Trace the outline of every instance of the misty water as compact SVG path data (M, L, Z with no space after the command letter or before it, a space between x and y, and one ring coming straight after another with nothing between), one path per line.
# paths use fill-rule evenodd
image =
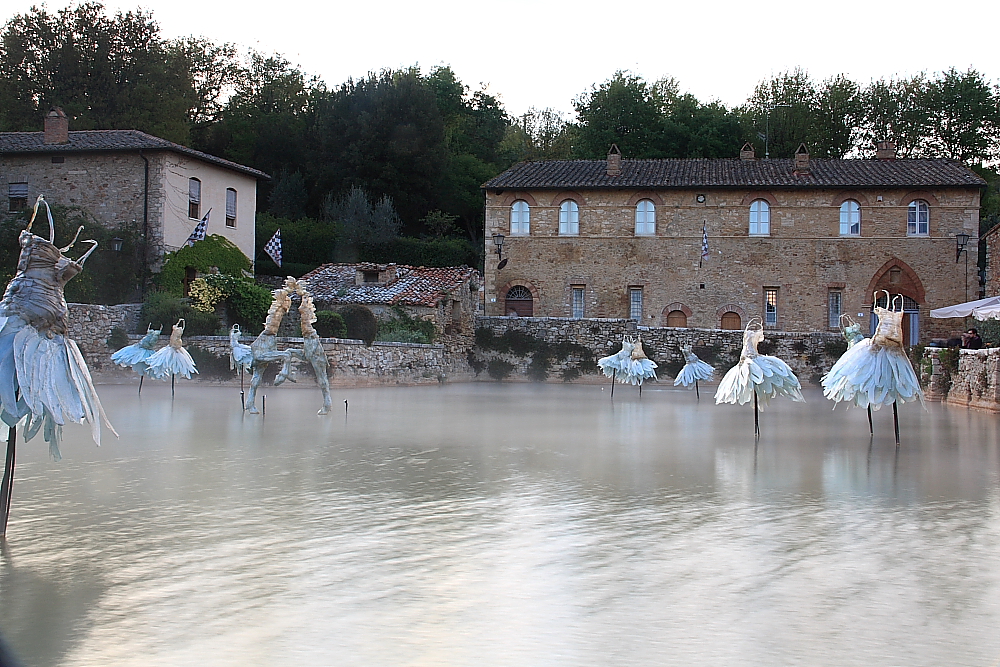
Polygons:
M318 418L319 392L310 386L268 388L266 417L243 414L237 389L179 383L174 401L162 383L145 387L140 400L133 386L102 386L99 391L121 436L95 448L83 426L67 426L62 462L51 462L41 441L19 445L11 523L0 563L0 632L26 665L508 666L703 665L998 665L1000 650L1000 417L935 404L900 408L902 446L895 449L891 410L876 411L874 440L861 410L833 410L818 391L806 391L806 405L778 401L761 414L761 439L755 448L751 408L713 405L709 389L698 403L693 391L618 386L613 400L597 385L478 384L335 390L335 413Z

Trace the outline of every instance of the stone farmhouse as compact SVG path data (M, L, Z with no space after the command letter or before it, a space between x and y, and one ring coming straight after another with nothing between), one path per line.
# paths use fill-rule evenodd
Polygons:
M883 289L904 298L906 343L911 344L961 328L962 322L927 318L929 309L965 301L966 287L979 288L976 274L980 192L986 183L961 163L944 159L896 159L892 142L880 142L875 160L812 159L803 145L792 159L758 159L748 143L738 159L623 159L615 146L606 160L521 162L485 183L486 225L485 309L487 315L630 318L645 326L739 329L758 316L769 329L792 331L834 331L842 313L873 329L872 292ZM958 233L970 235L968 264L955 260ZM496 234L503 235L504 268L496 255Z
M325 264L306 274L300 279L311 293L318 308L331 308L351 304L365 305L380 319L390 318L394 307L401 307L409 316L434 321L439 334L470 334L474 328L474 321L481 299L482 276L479 272L466 266L437 268L389 264L360 263L356 264Z
M0 202L0 212L17 212L32 205L38 194L44 194L49 204L81 207L109 229L133 225L146 241L146 260L153 271L159 267L164 253L180 248L202 218L211 210L207 233L226 236L250 258L254 258L255 236L256 188L258 180L270 178L266 173L135 130L106 130L70 131L68 117L58 108L53 108L45 118L43 132L0 132L0 191L7 199Z

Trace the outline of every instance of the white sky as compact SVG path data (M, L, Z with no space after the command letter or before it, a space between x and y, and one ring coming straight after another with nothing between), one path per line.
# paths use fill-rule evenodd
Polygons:
M842 0L824 3L806 0L687 2L644 0L625 2L514 0L487 3L457 0L321 2L301 0L222 2L199 0L105 0L108 10L150 8L166 37L196 35L280 54L332 86L377 70L419 64L425 72L433 65L449 64L464 83L474 89L485 83L513 115L534 107L551 107L571 115L573 99L592 85L604 81L620 68L653 80L669 74L680 81L681 89L704 101L718 99L730 106L743 103L759 80L800 65L817 80L842 72L861 84L876 78L974 66L989 80L1000 83L1000 0L984 0L962 3L922 0ZM27 10L30 0L3 0L2 20ZM50 11L67 5L65 0L47 2Z

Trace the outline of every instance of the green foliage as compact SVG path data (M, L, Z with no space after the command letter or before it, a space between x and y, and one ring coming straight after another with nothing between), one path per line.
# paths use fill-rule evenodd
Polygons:
M317 320L313 325L320 337L331 338L347 338L347 328L343 318L340 314L334 311L326 310L320 310L316 312Z
M420 239L401 237L382 247L361 247L358 257L360 261L380 263L394 263L415 266L440 267L457 266L481 266L480 248L465 239Z
M938 351L939 367L942 378L942 385L945 392L949 391L954 381L954 376L958 371L959 366L960 352L959 348L945 348Z
M334 197L331 193L324 202L323 219L338 226L339 232L339 240L334 252L334 260L342 262L357 262L359 247L366 246L383 247L399 236L401 224L390 197L382 196L377 202L371 201L365 191L355 186L342 196Z
M487 364L487 371L490 377L497 381L501 381L507 378L511 374L515 367L510 363L504 360L497 358L493 358Z
M187 267L192 267L200 273L207 273L216 266L223 275L240 276L251 268L251 262L234 243L220 235L209 235L205 239L166 255L163 267L155 282L160 290L176 296L182 296L184 292L183 284Z
M994 319L986 320L975 320L975 327L979 333L984 342L984 347L1000 347L1000 320Z
M114 304L129 302L138 299L141 269L139 235L131 226L125 225L110 229L105 228L79 207L52 205L56 244L61 246L70 243L80 226L84 226L79 239L91 239L98 242L97 248L86 261L84 270L65 285L65 296L68 302L83 303ZM10 215L0 214L0 280L5 284L12 278L16 269L19 251L18 236L30 218L31 210ZM32 229L37 235L48 238L48 222L42 205ZM81 240L65 255L79 259L91 246ZM117 253L112 248L113 238L122 238L122 249Z
M258 213L256 217L256 256L258 260L255 267L256 273L272 275L291 275L300 276L321 264L331 261L339 234L336 223L317 220L307 217L292 220L267 213ZM281 229L282 249L282 267L278 267L264 251L264 247L278 229Z
M824 345L824 351L827 357L834 359L838 359L848 350L848 342L842 338L838 338L836 339L828 340Z
M378 331L378 322L375 316L369 308L359 305L347 305L338 310L345 324L347 338L361 340L367 345L371 345L376 338Z
M140 327L137 333L145 333L147 324L151 324L155 328L162 328L165 333L169 332L172 325L182 318L186 320L185 336L208 335L215 335L222 325L216 314L196 311L182 299L163 292L150 292L142 308L140 319Z
M433 342L436 334L434 323L430 321L412 317L402 308L398 306L393 306L393 315L390 319L378 321L378 332L376 340L428 344Z
M585 346L567 341L551 344L541 339L517 330L509 329L497 338L490 328L480 327L474 333L476 349L485 352L494 352L521 357L531 356L526 373L534 381L546 381L554 363L562 363L573 356L578 358L577 363L563 370L561 376L564 381L570 381L583 374L597 372L594 352ZM470 357L470 366L476 357L473 353Z
M476 355L474 350L469 350L467 353L467 361L477 377L484 369L485 371L487 365L485 361L480 360Z
M106 341L106 343L109 349L116 350L123 348L129 344L129 340L127 336L127 332L120 326L116 326L111 329L110 334Z
M448 236L455 231L455 222L459 216L457 216L444 213L439 210L435 210L430 212L420 220L427 229L437 240Z
M238 323L244 331L250 334L255 334L261 331L273 298L269 290L248 278L224 274L208 274L204 278L208 285L220 291L227 306L227 311L231 320L229 324Z

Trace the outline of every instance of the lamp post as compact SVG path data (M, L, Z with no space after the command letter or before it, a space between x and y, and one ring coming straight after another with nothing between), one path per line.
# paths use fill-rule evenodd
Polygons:
M970 237L969 233L961 232L956 235L956 263L958 262L962 254L965 253L965 301L968 302L968 254L967 247Z

